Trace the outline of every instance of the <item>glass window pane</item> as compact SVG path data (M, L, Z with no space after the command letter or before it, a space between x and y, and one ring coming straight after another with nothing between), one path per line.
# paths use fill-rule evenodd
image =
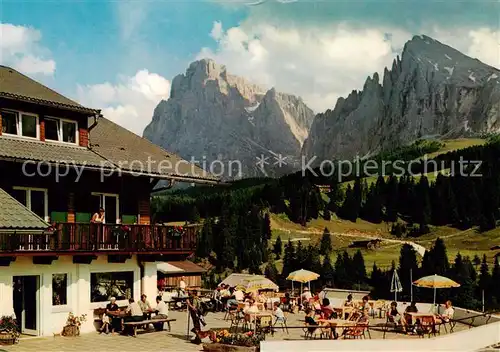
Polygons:
M59 139L58 133L59 129L59 121L54 119L45 119L45 139L50 140L58 141Z
M117 218L118 220L117 208L116 210L117 202L117 198L113 196L104 196L105 202L104 206L105 212L105 223L112 224L116 223Z
M63 121L62 124L62 133L63 141L66 142L72 143L76 143L76 123Z
M22 134L23 136L36 138L37 136L37 120L36 116L22 114Z
M41 191L37 191L31 190L31 211L38 215L39 216L43 219L45 218L45 192Z
M2 133L13 134L17 135L18 134L17 127L17 113L13 112L6 111L2 111L1 113L2 117Z
M134 272L130 271L131 272L113 272L91 273L91 302L100 302L109 301L109 297L114 297L118 300L124 300L133 297Z
M52 305L68 305L67 298L67 291L68 281L67 274L52 274L52 292L53 290L52 299Z
M14 189L12 193L12 196L18 201L25 206L27 206L27 192L24 190L20 190Z

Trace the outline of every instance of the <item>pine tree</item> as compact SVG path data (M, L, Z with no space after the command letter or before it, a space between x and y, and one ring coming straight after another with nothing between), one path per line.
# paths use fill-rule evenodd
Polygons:
M335 280L337 287L342 288L348 288L347 285L349 281L348 276L343 258L342 253L339 252L335 263Z
M320 245L320 251L319 251L321 255L329 256L333 250L332 246L332 242L331 235L328 229L328 228L325 227L321 240Z
M411 245L407 244L403 244L400 251L399 264L399 269L398 271L403 290L402 296L409 297L409 293L411 292L411 279L417 278L418 274L417 254L415 250Z
M441 238L437 238L434 245L432 253L432 258L435 274L446 276L449 271L449 262L446 249L444 242Z
M320 276L323 283L323 285L328 285L326 286L334 287L334 283L335 273L332 265L331 260L329 255L327 255L323 261L322 267L320 272Z
M386 186L386 209L385 220L388 222L396 222L398 215L398 181L396 176L391 175Z
M477 271L477 268L480 264L481 266L481 261L480 257L476 254L473 259L472 263L473 263Z
M284 248L283 266L282 273L282 279L285 280L288 275L295 270L296 257L296 253L294 245L291 241L290 238Z
M199 234L199 239L196 250L196 256L199 258L204 258L208 257L213 249L213 221L211 218L207 218L204 223L202 229Z
M273 252L275 255L277 260L279 260L281 256L282 252L282 243L281 238L282 237L278 236L275 243L274 244L273 248Z
M279 273L277 269L275 263L274 258L271 254L271 256L267 264L264 272L265 276L266 277L270 280L276 283L279 282Z
M330 211L336 213L338 210L343 198L344 198L343 192L340 186L336 180L334 180L331 184L330 189L330 193L329 191L328 196L330 200L327 207Z
M364 259L362 254L360 250L358 250L354 255L352 259L353 277L353 283L356 285L364 285L367 281L367 277Z
M263 237L266 241L270 240L272 235L271 224L269 213L266 213L264 216L263 220L262 231Z
M331 219L331 215L330 210L326 209L325 208L323 217L326 221L330 221Z
M499 286L500 280L500 265L498 257L498 255L495 259L491 277L490 291L496 302L497 307L500 303L500 284Z
M487 259L486 255L483 255L483 257L480 269L480 273L479 277L478 288L485 291L485 297L490 297L492 292L488 292L491 286L491 276L489 270L488 264L487 263ZM497 284L499 283L494 283Z
M197 207L195 205L192 209L192 212L190 217L191 223L199 223L200 221L200 214Z

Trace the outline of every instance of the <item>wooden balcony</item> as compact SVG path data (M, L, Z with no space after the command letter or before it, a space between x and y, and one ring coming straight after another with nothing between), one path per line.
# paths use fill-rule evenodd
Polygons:
M189 253L195 251L198 226L194 225L183 226L181 232L173 226L159 225L128 225L84 223L56 223L54 232L50 234L28 234L22 233L0 234L0 256L27 254L32 255L67 254L89 254L93 253L122 254L136 254Z

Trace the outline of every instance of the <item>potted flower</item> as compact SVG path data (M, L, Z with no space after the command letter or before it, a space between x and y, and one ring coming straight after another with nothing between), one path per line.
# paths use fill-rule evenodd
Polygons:
M80 327L82 323L86 321L86 314L82 314L81 316L77 316L70 312L68 316L66 324L63 329L62 334L62 336L79 336L80 334Z
M0 319L0 345L10 345L18 343L20 334L18 326L15 319L11 316L2 316Z
M265 334L254 334L253 331L242 333L231 333L227 330L220 330L210 335L211 343L204 343L203 346L204 351L219 352L256 352L260 351L260 342L265 339Z
M177 239L181 238L184 232L184 230L182 226L173 226L169 228L169 236L175 239Z

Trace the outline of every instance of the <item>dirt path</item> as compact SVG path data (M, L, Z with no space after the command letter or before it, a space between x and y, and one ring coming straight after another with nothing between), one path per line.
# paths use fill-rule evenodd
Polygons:
M426 248L419 244L410 241L391 239L382 238L382 242L389 242L394 243L397 245L404 244L408 244L412 246L415 250L418 253L422 256L425 254ZM381 238L376 236L360 233L353 234L349 233L345 233L333 232L332 235L335 236L339 236L355 238L376 239ZM274 229L288 233L311 234L319 235L323 234L323 231L315 230L292 230L278 227ZM457 234L453 234L446 237L450 237Z

